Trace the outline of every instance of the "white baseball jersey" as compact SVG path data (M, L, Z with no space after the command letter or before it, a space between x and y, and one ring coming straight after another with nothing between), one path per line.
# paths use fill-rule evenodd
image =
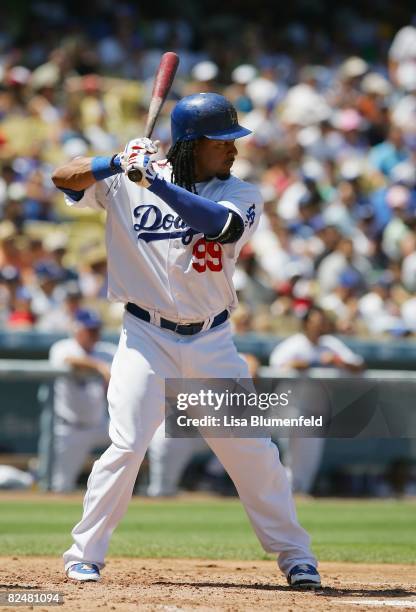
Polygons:
M56 415L75 425L92 426L101 423L107 406L106 391L102 378L90 374L83 377L64 377L56 379L54 393L54 407ZM74 338L68 338L56 342L51 348L49 358L52 366L60 368L66 366L66 358L88 356L106 363L110 365L116 350L116 346L109 343L98 342L91 353L87 353Z
M281 368L287 366L288 363L294 360L304 360L310 363L311 367L316 366L320 366L320 359L323 354L329 352L338 356L346 363L353 365L362 365L363 359L352 351L340 340L334 336L327 334L320 336L317 344L313 344L304 333L298 333L281 342L273 351L270 357L270 365Z
M263 204L259 189L233 176L226 180L214 179L196 185L199 195L217 202L239 214L244 222L244 233L237 243L224 245L206 241L203 234L194 231L160 198L146 189L135 185L123 173L96 183L85 191L83 198L77 203L66 197L67 204L76 207L104 208L107 212L106 237L108 264L108 296L111 301L132 302L167 319L188 323L210 319L226 308L233 310L238 303L232 280L238 253L257 227ZM158 162L158 173L170 182L171 168L165 162Z

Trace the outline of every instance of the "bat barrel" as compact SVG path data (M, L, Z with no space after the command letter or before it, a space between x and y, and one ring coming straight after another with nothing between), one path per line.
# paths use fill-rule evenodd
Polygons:
M179 57L173 52L166 52L162 57L155 79L149 109L145 130L145 136L150 138L156 121L172 84L179 62ZM128 172L128 178L134 182L140 182L142 178L142 171L134 169Z

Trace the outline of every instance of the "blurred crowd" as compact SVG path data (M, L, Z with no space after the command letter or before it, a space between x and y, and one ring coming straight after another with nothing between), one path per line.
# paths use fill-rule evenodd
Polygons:
M251 136L238 142L239 152L233 171L237 176L259 185L265 199L265 212L257 233L241 254L234 279L241 303L233 319L237 334L252 331L288 334L298 330L302 316L314 303L330 314L334 332L364 336L408 336L416 333L416 68L416 19L394 28L388 20L355 13L351 8L340 6L332 31L307 22L290 21L279 28L268 27L267 21L239 21L236 37L237 17L209 18L196 36L192 17L172 19L143 18L133 3L121 3L116 8L104 0L84 8L84 15L73 16L68 3L43 1L28 2L26 20L0 8L0 258L0 328L69 332L74 311L91 304L100 311L108 327L119 324L120 309L106 302L106 261L103 246L103 220L100 214L68 211L50 179L54 166L77 155L112 153L122 149L128 139L142 134L155 69L164 50L177 50L182 62L172 92L153 136L161 141L161 157L169 147L169 114L176 100L195 91L223 92L237 107L241 123L252 130Z

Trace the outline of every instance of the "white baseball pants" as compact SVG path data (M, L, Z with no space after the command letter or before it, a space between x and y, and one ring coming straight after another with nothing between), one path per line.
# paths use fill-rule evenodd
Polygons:
M56 422L54 430L54 456L52 478L52 490L55 492L66 492L73 491L76 487L77 479L89 454L96 448L104 448L110 443L108 432L108 423L107 420L95 426L92 426L84 429L65 423Z
M288 477L292 487L293 492L309 494L312 488L321 462L324 449L325 439L321 438L301 438L293 437L289 439L287 460L285 456L285 465L288 470Z
M156 431L149 446L148 452L149 466L149 485L147 490L147 494L152 497L161 496L172 496L177 494L179 482L186 467L194 455L208 449L202 438L166 438L164 421Z
M112 533L127 510L139 468L154 433L164 418L164 378L249 378L247 364L238 354L233 342L229 322L193 336L182 336L141 321L126 312L118 349L114 359L108 393L111 445L94 465L89 478L82 519L71 532L75 543L64 554L65 569L77 562L95 563L102 569ZM209 438L207 442L231 477L255 531L265 551L277 554L279 567L286 574L297 563L317 564L310 550L309 537L299 524L285 471L280 462L277 448L270 439L226 438Z

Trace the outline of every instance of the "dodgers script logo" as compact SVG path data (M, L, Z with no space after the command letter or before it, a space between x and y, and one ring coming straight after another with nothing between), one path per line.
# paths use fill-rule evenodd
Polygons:
M175 216L169 213L163 215L160 209L154 205L139 205L134 209L133 214L138 221L133 227L138 233L137 238L147 243L153 241L165 240L171 238L182 238L182 243L186 245L190 244L193 236L199 232L189 228L179 215Z
M246 220L245 225L247 225L248 224L250 228L253 224L255 219L256 214L255 211L255 205L253 202L252 206L249 207L246 213Z

